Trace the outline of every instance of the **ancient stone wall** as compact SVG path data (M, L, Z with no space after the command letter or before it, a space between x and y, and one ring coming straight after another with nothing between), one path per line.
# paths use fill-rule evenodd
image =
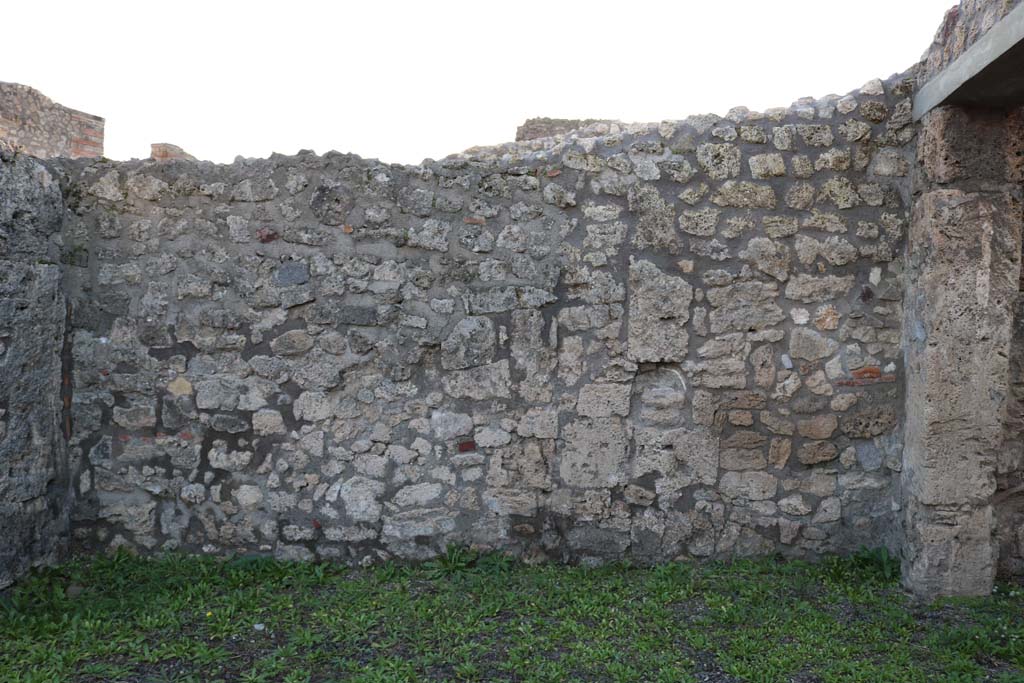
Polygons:
M1002 575L1024 575L1024 277L1018 281L1017 295L1013 303L1013 324L1010 344L1008 394L1005 416L1004 440L996 462L996 490L993 499L998 547L999 570ZM1024 110L1018 110L1006 121L1003 147L1010 167L1005 179L1018 186L1020 197L1024 194L1024 147ZM1024 213L1018 213L1018 219L1024 222ZM1018 203L1018 211L1024 212Z
M996 464L996 492L994 497L999 570L1004 575L1024 575L1024 297L1018 296L1014 309L1013 332L1010 349L1009 372L1009 397L1006 413L1006 424L1005 439Z
M554 137L560 135L564 135L588 126L599 123L614 123L595 119L564 119L542 117L528 119L517 129L515 139L518 142Z
M981 37L1019 4L1022 0L961 0L959 4L948 11L936 34L932 44L924 53L918 73L918 80L922 85L933 78L970 48Z
M150 159L158 161L183 160L195 161L197 159L178 146L168 143L151 143L151 150Z
M40 158L64 157L77 158L92 158L101 157L103 153L104 119L100 117L68 108L54 102L38 91L25 85L0 82L0 140L4 140L13 145L22 152Z
M907 290L906 349L908 361L906 449L903 457L904 577L906 585L923 594L984 594L990 590L993 574L1024 574L1024 433L1020 323L1018 274L1020 269L1022 149L1024 142L1021 113L945 106L931 111L921 120L913 225L908 251L910 278L916 286ZM959 57L1020 4L1020 0L964 0L949 12L918 68L918 86L925 85Z
M1006 427L1011 367L1011 341L1021 268L1021 161L1016 145L1007 144L1020 128L1020 113L941 106L926 115L920 129L913 216L908 253L908 280L914 283L906 298L907 410L905 450L903 455L904 571L906 583L922 594L984 594L990 591L997 567L998 543L994 541L998 519L997 474L1015 472L1020 466L1020 452L1008 444ZM1008 545L1003 567L1013 569L1013 549ZM1009 513L1003 521L1013 523Z
M911 94L1020 2L965 2L948 18L920 68L845 96L800 101L789 108L650 124L531 119L513 142L409 168L334 153L210 164L159 144L148 161L33 160L0 148L0 589L33 564L55 560L69 539L85 550L248 552L355 562L432 557L451 543L506 550L526 559L653 561L773 553L797 558L883 545L902 551L905 583L923 595L986 593L996 572L1024 574L1024 336L1020 298L1024 114L940 106L912 125ZM98 155L95 119L90 140L73 141L67 111L26 87L0 85L0 127L21 121L21 147L39 155Z
M345 155L274 157L221 166L200 162L62 162L67 208L63 235L65 286L73 309L71 458L77 465L75 539L81 547L271 552L284 558L425 558L454 543L574 561L629 557L641 561L770 553L803 556L895 543L903 372L900 347L903 239L907 230L912 133L909 78L870 83L858 92L758 114L744 110L640 127L601 123L603 135L512 144L417 167L386 165Z
M67 458L62 431L62 356L66 316L53 237L58 235L63 218L60 188L49 172L34 159L18 155L0 142L0 590L33 565L53 561L66 544L71 502Z

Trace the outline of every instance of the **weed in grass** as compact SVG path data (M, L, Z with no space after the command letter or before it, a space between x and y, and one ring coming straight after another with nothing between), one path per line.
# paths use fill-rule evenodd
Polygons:
M447 547L446 551L436 559L428 562L424 565L427 576L431 578L439 578L456 575L466 571L472 566L478 557L478 553L458 546L452 545Z

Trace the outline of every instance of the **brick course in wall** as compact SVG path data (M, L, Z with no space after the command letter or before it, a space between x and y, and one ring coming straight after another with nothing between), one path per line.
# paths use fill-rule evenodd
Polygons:
M35 89L23 85L0 82L0 138L24 153L40 158L64 157L77 158L96 158L103 156L104 118L68 108L54 102Z
M195 157L187 153L179 146L167 143L153 143L151 146L151 153L150 158L157 161L188 160L194 161Z

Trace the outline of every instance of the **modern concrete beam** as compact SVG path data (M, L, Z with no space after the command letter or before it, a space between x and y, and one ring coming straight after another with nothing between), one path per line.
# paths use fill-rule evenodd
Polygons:
M927 112L940 105L960 105L990 107L1006 107L1024 104L1024 3L1009 13L957 59L921 88L914 101L913 115L915 120L920 120Z

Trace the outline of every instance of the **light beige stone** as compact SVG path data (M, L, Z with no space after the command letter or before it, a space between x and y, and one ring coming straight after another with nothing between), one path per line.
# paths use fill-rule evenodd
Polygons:
M723 474L719 484L722 494L730 498L742 498L750 500L766 500L774 497L778 487L778 479L773 475L766 472L752 471L744 472L728 471Z
M835 431L838 427L838 419L833 415L819 415L808 419L797 421L797 430L799 435L807 438L820 440L829 438Z
M680 362L686 359L688 351L688 335L686 324L689 319L689 307L693 297L693 288L684 279L667 275L651 262L631 257L629 273L630 305L627 345L629 356L632 360L648 362Z
M581 390L576 408L578 415L590 417L628 416L630 409L631 386L627 384L605 383L595 383L584 386Z
M613 487L623 483L627 477L626 464L627 438L621 421L616 418L582 418L566 425L562 437L565 443L558 472L563 482L568 486L579 488L602 488Z

